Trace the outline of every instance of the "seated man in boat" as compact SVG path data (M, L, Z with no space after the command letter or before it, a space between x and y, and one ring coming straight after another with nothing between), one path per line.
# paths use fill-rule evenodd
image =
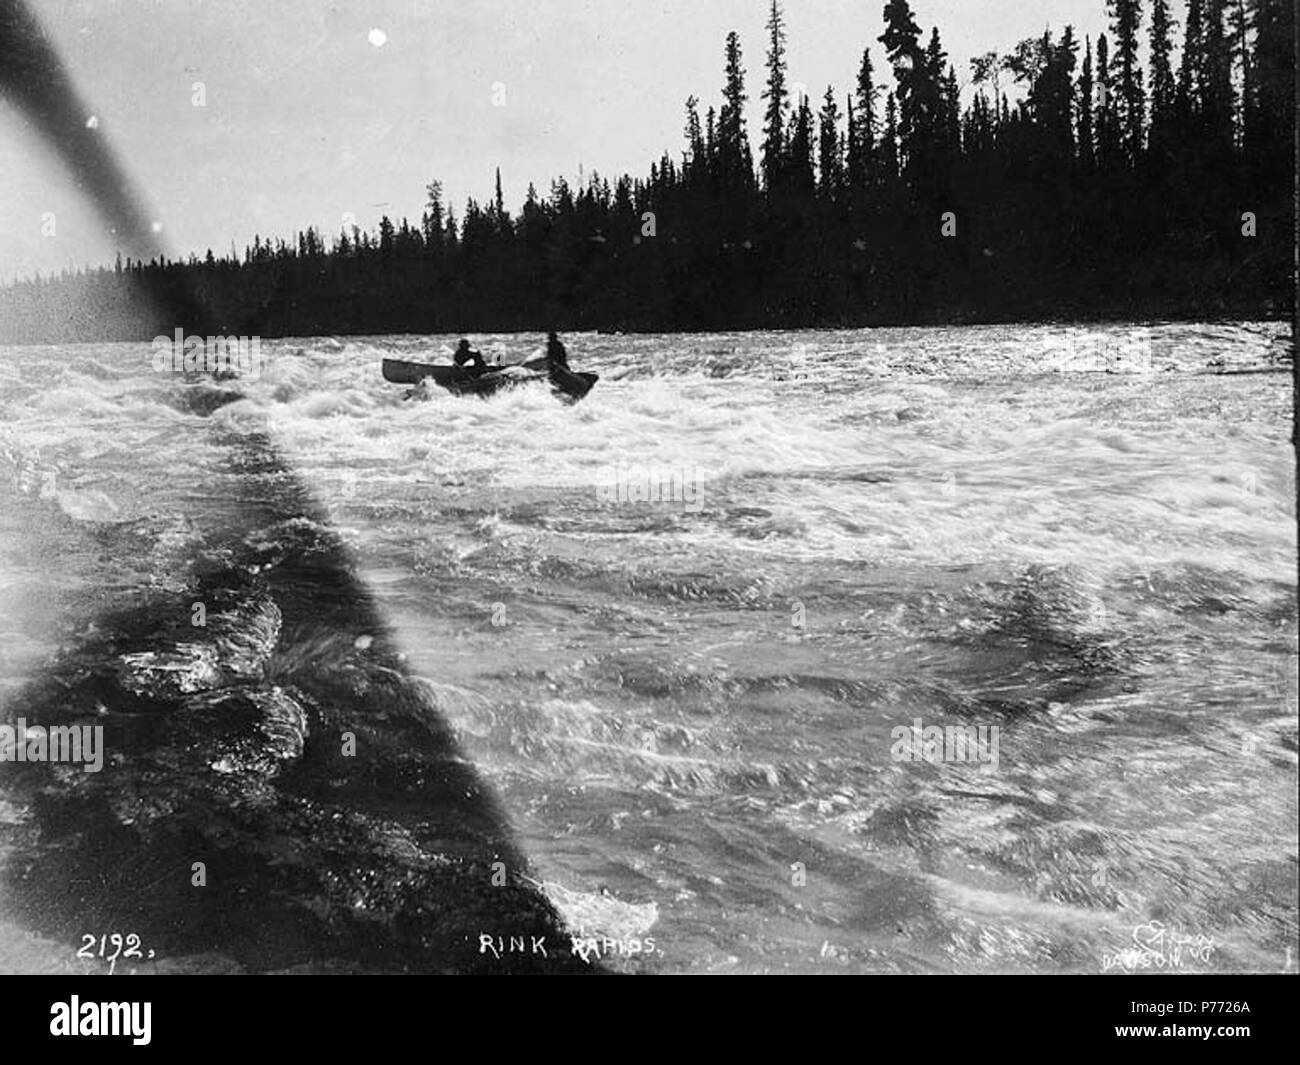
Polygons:
M453 357L455 366L460 367L469 366L480 369L486 369L487 365L481 354L471 349L467 339L461 339Z

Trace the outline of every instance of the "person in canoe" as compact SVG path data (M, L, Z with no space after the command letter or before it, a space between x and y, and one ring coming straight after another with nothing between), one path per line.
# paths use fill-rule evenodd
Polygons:
M545 356L547 375L552 386L553 391L566 397L572 402L585 396L597 379L597 375L590 373L576 373L570 368L566 349L554 332L549 332Z
M471 349L468 340L462 338L454 354L453 359L455 366L462 368L468 366L476 369L487 370L487 364L482 355L477 351Z

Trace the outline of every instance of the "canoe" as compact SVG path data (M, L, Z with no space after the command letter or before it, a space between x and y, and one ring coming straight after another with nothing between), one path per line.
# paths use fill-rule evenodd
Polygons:
M429 364L386 358L382 364L383 378L391 383L413 385L427 379L457 395L489 396L503 389L531 383L550 383L555 391L573 400L582 399L599 378L595 373L576 373L556 367L545 373L548 361L544 358L532 360L515 367L458 367L450 365ZM519 370L534 372L520 374Z
M488 374L500 368L427 364L396 359L384 358L382 365L382 370L385 380L397 384L413 385L426 378L433 378L436 384L446 387L450 385L469 381Z

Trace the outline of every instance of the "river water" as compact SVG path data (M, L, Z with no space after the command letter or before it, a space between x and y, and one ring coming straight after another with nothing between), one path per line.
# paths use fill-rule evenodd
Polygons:
M586 913L608 935L642 940L635 954L612 948L611 967L640 972L959 972L1278 971L1297 962L1296 518L1289 376L1272 367L1283 329L1266 325L1043 326L566 338L573 367L602 375L585 401L568 407L536 387L490 398L409 400L379 375L382 357L447 361L456 338L324 338L262 342L260 372L228 385L151 370L148 344L0 349L0 720L17 720L54 667L130 608L193 598L198 559L262 552L247 571L274 566L281 540L308 535L333 542L384 633L395 671L410 675L498 806L536 880L572 925ZM45 868L47 894L82 857L51 865L52 830L39 796L77 784L62 776L19 787L14 764L0 764L0 969L80 972L79 936L131 929L78 925L75 903L43 923L40 898L17 901L27 868ZM211 972L284 966L225 949L210 928L188 939L183 917L149 967ZM411 969L308 934L291 955L298 969ZM288 592L276 655L304 674L337 666L337 649L290 634ZM285 814L232 823L222 846L255 848L302 830ZM930 726L975 728L982 747L906 754ZM492 336L477 345L510 361L536 354L537 337ZM151 775L131 771L131 800L149 810ZM339 845L328 859L347 871L373 860ZM278 754L289 782L311 739ZM263 874L247 867L243 886L255 897ZM150 903L133 894L132 912L148 924ZM367 621L346 643L368 647ZM329 623L347 629L345 602Z

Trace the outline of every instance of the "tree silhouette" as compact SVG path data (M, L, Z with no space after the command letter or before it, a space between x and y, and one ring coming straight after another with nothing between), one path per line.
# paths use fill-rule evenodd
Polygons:
M1137 48L1143 13L1138 0L1110 0L1111 33L1079 44L1070 25L974 58L965 108L937 26L923 35L907 0L888 0L880 42L894 77L878 80L870 50L864 47L851 93L789 100L785 24L779 0L769 8L763 142L757 174L745 126L746 80L739 35L725 37L721 99L687 98L681 156L666 152L641 176L554 178L542 196L532 181L518 214L508 212L497 167L488 198L470 198L458 219L437 179L428 182L418 223L384 214L372 230L347 220L332 238L311 224L284 238L255 235L242 254L134 261L20 281L0 289L0 343L143 338L175 332L277 335L561 329L701 329L1015 320L1026 318L1282 316L1291 306L1295 6L1292 0L1189 0L1177 70L1169 0L1151 0L1145 71ZM960 223L945 236L938 221L951 210Z
M784 145L786 116L789 109L786 82L786 42L783 16L778 0L772 0L767 26L769 41L767 56L767 82L762 98L767 101L762 152L762 165L765 188L771 193L780 185L780 174L784 167Z

